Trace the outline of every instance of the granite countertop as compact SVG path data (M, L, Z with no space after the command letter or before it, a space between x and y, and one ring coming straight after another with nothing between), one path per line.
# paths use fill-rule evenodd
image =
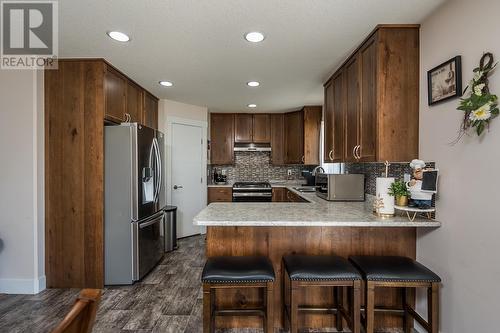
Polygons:
M283 203L279 202L267 203L211 203L196 216L193 221L195 225L204 226L324 226L359 227L441 227L440 221L417 218L411 223L405 215L397 215L393 217L383 218L377 217L372 211L372 202L373 196L367 196L366 202L330 202L317 197L315 193L304 193L294 190L292 185L288 184L272 184L278 187L285 187L308 201L304 203Z

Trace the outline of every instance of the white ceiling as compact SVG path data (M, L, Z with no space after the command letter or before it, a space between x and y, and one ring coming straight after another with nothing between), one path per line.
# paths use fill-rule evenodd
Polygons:
M251 112L276 112L290 110L309 104L323 104L323 83L340 63L378 23L418 23L445 0L88 0L61 0L59 4L60 57L103 57L158 97L208 107L212 111L235 112L249 111L246 104L255 103L259 106ZM117 30L130 34L131 42L122 44L107 38L106 31ZM256 44L247 43L242 36L248 31L261 31L267 36L263 43ZM159 79L175 82L173 87L165 88L158 85ZM261 81L261 87L248 88L245 83L252 80Z

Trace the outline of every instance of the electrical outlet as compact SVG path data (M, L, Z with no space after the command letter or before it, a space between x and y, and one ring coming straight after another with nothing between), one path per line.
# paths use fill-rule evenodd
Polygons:
M287 170L287 175L290 176L292 175L292 170L290 169Z

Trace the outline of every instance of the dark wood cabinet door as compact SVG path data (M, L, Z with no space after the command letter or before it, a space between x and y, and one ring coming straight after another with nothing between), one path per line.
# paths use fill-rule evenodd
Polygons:
M119 73L110 67L106 67L104 78L105 100L105 118L114 122L120 123L125 120L126 102L127 83L127 79Z
M272 201L275 202L287 202L286 194L287 190L286 188L282 187L273 187L272 190Z
M376 61L377 57L376 48L376 37L372 37L360 50L360 64L361 100L359 115L359 146L358 153L361 161L368 162L376 160L376 142L377 132L376 128L377 118L377 94L376 90L377 70L377 66Z
M333 141L333 150L331 154L333 158L332 162L342 162L344 158L344 149L345 135L344 131L345 121L346 92L343 72L339 72L333 79Z
M130 115L130 122L142 122L142 93L143 95L142 89L130 81L128 81L127 84L126 114Z
M298 111L294 112L286 113L284 117L285 141L285 164L303 164L304 158L304 122L303 111Z
M143 118L142 123L146 126L156 129L158 128L158 101L155 97L148 93L144 91L143 100Z
M270 143L271 139L270 126L270 114L254 114L253 117L253 143Z
M324 125L324 161L327 163L333 163L334 137L334 89L333 80L330 80L324 88L324 109L323 113Z
M208 187L207 196L207 204L209 204L213 202L232 202L232 188L230 187Z
M356 55L347 63L344 71L345 77L346 101L346 116L345 139L345 161L356 161L356 155L355 151L358 144L359 102L360 97L359 94L359 57Z
M211 159L211 164L217 164L222 165L233 164L234 156L234 114L218 114L212 113L210 117L210 127L211 141L210 145Z
M239 143L249 143L253 142L253 116L250 114L235 114L234 127L234 142Z
M284 126L284 114L271 114L270 117L271 146L271 163L274 165L281 165L285 164Z
M321 128L322 110L322 106L306 106L303 110L303 154L304 158L303 158L302 162L307 165L316 165L320 164L320 134Z

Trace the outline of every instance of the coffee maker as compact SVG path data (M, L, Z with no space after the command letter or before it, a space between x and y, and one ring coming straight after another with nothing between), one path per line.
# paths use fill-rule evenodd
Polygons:
M214 184L219 185L223 185L227 184L227 177L226 173L224 169L220 169L216 168L214 169L213 180Z

